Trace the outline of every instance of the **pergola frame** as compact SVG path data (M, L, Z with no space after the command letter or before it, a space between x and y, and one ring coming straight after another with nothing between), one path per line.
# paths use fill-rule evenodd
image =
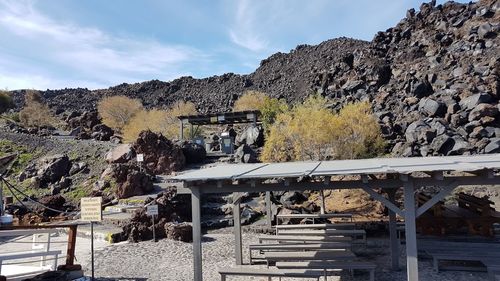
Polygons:
M331 176L312 177L309 181L297 181L298 177L288 178L281 182L268 183L267 178L255 179L218 179L184 181L183 186L178 192L183 193L190 193L192 197L194 272L194 281L202 281L201 209L200 199L203 194L222 193L234 193L233 209L235 242L235 259L237 266L242 264L242 250L240 212L240 199L237 193L248 192L266 192L266 202L269 218L270 216L270 204L269 193L273 191L300 191L313 190L318 191L340 189L364 189L372 198L381 202L389 209L389 226L392 266L393 270L399 270L399 245L396 235L396 213L405 219L407 270L407 281L419 281L418 274L417 243L416 234L416 218L452 192L456 187L500 185L500 176L495 175L493 168L478 171L471 168L470 172L455 175L441 171L435 171L419 173L386 173L378 177L374 174L359 174L359 179L351 180L331 180ZM415 190L419 188L429 186L440 187L440 192L435 195L425 204L417 208L415 200ZM404 210L394 204L395 193L398 188L403 188L404 200ZM384 197L373 189L382 189L386 191L389 198ZM498 167L499 163L494 162L492 166Z

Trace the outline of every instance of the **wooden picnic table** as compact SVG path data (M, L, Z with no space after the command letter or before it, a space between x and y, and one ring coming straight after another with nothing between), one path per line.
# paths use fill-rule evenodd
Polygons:
M280 269L285 269L289 270L292 269L327 270L365 270L369 271L370 281L375 281L375 272L376 266L374 263L361 261L346 261L342 260L340 261L319 261L297 262L276 262L275 266Z
M250 264L254 264L253 263L254 258L252 252L255 251L259 251L261 254L265 252L276 251L276 252L281 251L314 251L321 250L344 249L350 249L352 244L343 242L333 243L326 243L301 243L285 244L281 243L275 244L253 244L249 245L249 256Z
M282 219L301 219L312 220L314 224L314 219L321 219L340 218L344 218L349 219L352 223L353 219L353 214L347 213L330 213L328 214L278 214L277 217L277 222L279 225L279 220Z

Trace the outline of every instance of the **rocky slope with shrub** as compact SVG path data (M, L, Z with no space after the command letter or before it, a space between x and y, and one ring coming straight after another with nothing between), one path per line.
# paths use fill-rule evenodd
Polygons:
M155 80L136 84L123 84L107 89L98 90L74 89L48 90L41 93L55 111L68 110L81 111L94 109L98 100L103 96L122 95L141 99L147 107L165 107L180 99L193 101L201 112L229 111L235 100L247 90L263 91L274 97L284 98L289 102L299 101L311 93L318 92L332 99L332 107L337 109L348 102L366 99L370 100L383 128L385 138L389 140L391 152L395 155L416 156L476 153L490 153L500 151L500 136L498 115L499 83L499 55L500 2L484 0L476 3L463 4L451 2L436 6L434 1L420 5L419 11L409 10L404 18L394 27L376 34L371 42L341 38L326 41L316 46L302 45L287 53L277 53L262 61L258 69L249 75L226 74L202 79L184 77L168 82ZM15 96L16 105L23 105L23 91L18 91Z

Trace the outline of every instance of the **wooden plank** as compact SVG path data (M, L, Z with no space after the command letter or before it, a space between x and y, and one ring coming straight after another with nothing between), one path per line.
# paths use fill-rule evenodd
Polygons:
M304 218L324 219L333 218L352 218L354 214L346 213L331 213L329 214L280 214L276 216L281 219Z
M305 252L301 251L295 252L267 252L263 255L267 261L290 261L295 260L295 261L318 260L331 260L348 259L352 259L356 256L349 250L342 250L338 250L322 251L311 251Z
M305 250L310 250L333 249L346 249L351 248L351 243L337 242L339 243L303 243L285 244L281 243L277 244L253 244L249 245L249 250L286 250L290 251Z
M315 242L313 243L322 242L348 242L352 241L352 237L336 236L300 236L282 235L276 236L278 235L273 235L269 236L262 236L258 237L260 243L263 241L271 241L304 242Z
M43 250L41 251L25 251L21 252L1 253L0 256L0 260L6 260L19 259L33 257L49 256L54 255L58 255L62 253L62 251L58 250L47 251Z
M326 261L328 262L320 261L311 261L309 262L277 262L275 266L278 268L289 269L376 269L376 264L370 262L356 261Z
M297 277L295 278L301 277L305 278L316 277L314 278L323 276L323 272L321 271L295 269L297 270L282 270L271 268L244 267L239 267L237 268L225 268L219 270L219 274L224 275L247 276L252 276L259 277L257 276L276 277Z
M353 228L355 227L355 223L337 223L335 224L301 224L281 225L276 225L275 228L278 229L330 229L349 228Z
M324 236L344 235L351 236L366 235L366 231L364 230L352 230L332 229L326 229L322 230L286 230L279 232L284 235L292 235L299 236L303 235L307 236L309 235L317 236L326 235Z

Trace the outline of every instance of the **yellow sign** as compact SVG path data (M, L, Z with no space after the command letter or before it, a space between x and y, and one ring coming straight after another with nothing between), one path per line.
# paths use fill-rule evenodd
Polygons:
M102 221L102 197L83 197L85 198L81 198L81 220L86 221Z

